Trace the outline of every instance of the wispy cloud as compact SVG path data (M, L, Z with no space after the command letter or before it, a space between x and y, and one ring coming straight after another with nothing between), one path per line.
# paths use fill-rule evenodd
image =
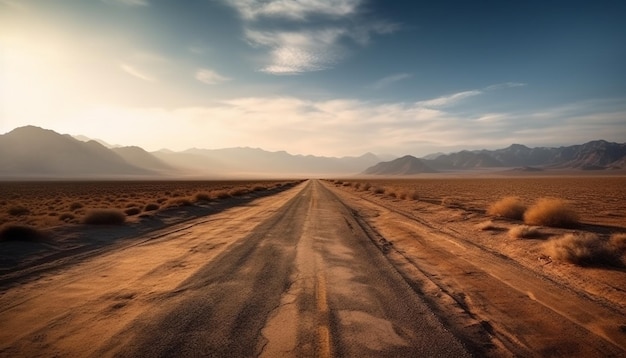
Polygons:
M485 90L495 90L511 88L518 87L522 87L527 85L526 83L512 82L508 82L504 83L491 85L486 87Z
M225 2L238 11L243 21L245 38L251 46L268 50L265 63L260 70L272 74L292 74L329 69L344 58L351 51L350 45L368 46L374 34L389 34L398 30L400 26L380 19L364 18L360 10L363 0L234 0ZM267 21L268 18L279 18L285 21Z
M130 65L125 63L120 63L120 67L124 72L142 80L150 82L155 82L156 80L155 78L141 71Z
M458 102L464 99L482 94L483 92L479 90L470 90L456 93L451 95L443 96L436 98L428 100L422 101L417 102L416 105L424 107L444 107L449 106Z
M384 88L389 86L397 82L411 78L414 75L407 73L400 73L396 74L390 75L380 79L369 86L368 87L376 90Z
M324 15L334 17L341 17L350 15L355 13L362 0L272 0L268 1L264 0L226 0L228 4L234 7L245 20L253 20L259 17L274 17L303 20L312 14L319 15Z
M148 6L149 4L150 3L146 0L101 0L106 3L113 4L129 6L137 7L144 6Z
M344 34L344 30L336 28L313 31L289 32L263 32L248 30L246 36L251 45L270 48L268 65L262 68L262 71L275 74L295 74L326 69L343 57L345 51L337 43L339 38Z
M209 69L202 68L197 70L195 74L195 78L199 81L209 85L219 84L231 80L230 78L221 75L214 71Z

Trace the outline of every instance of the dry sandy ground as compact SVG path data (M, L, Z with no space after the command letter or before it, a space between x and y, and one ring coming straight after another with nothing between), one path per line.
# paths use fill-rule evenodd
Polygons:
M617 357L626 355L626 271L618 269L581 268L545 259L536 240L509 239L505 230L516 223L495 220L500 230L480 231L475 226L487 219L481 214L424 202L417 205L312 180L294 188L133 238L75 261L54 261L48 269L5 280L0 297L0 356L299 356L544 356ZM560 229L541 229L551 233Z
M541 244L545 239L511 239L507 234L508 229L520 223L507 220L494 220L494 230L484 231L479 229L480 224L491 218L476 212L424 202L408 202L340 186L333 189L357 214L365 225L372 228L372 236L378 236L381 248L409 281L430 300L432 306L444 316L459 335L476 341L472 327L487 330L493 342L515 355L528 356L626 356L626 270L617 268L583 268L565 263L553 261L543 253ZM564 229L540 228L545 236L558 235L569 231ZM458 310L450 310L454 305Z

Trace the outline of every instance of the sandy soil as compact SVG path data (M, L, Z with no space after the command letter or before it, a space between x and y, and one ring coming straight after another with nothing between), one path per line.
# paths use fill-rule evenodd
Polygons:
M485 329L493 337L493 343L506 349L515 355L562 356L622 356L626 350L626 270L617 268L584 268L565 263L553 261L543 253L542 244L547 237L561 234L570 230L547 228L541 228L543 239L514 239L507 235L508 229L521 223L513 221L493 219L478 211L420 201L408 201L356 190L347 186L336 186L334 190L346 204L355 210L365 225L372 228L372 236L377 236L381 248L409 281L429 298L434 308L454 326L459 335L477 341L471 327ZM477 227L487 220L494 220L493 229L484 232ZM454 305L458 310L449 310Z

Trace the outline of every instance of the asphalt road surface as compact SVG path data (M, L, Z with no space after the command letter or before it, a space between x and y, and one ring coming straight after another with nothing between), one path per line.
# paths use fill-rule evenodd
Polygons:
M182 357L315 357L461 357L471 355L441 323L391 265L339 198L314 179L280 195L265 206L260 204L188 225L156 240L107 254L47 278L51 282L34 282L13 290L15 297L5 296L0 304L0 320L4 321L0 349L1 356L55 356ZM33 323L26 328L16 326L19 320ZM75 292L71 299L65 295Z

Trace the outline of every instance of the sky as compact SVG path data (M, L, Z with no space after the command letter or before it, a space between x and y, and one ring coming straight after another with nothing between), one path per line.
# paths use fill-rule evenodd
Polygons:
M138 145L151 152L164 148L178 151L193 148L257 147L272 151L329 156L352 156L367 153L423 155L467 149L498 149L517 143L533 147L570 145L598 139L626 143L626 0L426 1L406 0L0 0L0 134L28 124L66 133L100 139L117 145Z

